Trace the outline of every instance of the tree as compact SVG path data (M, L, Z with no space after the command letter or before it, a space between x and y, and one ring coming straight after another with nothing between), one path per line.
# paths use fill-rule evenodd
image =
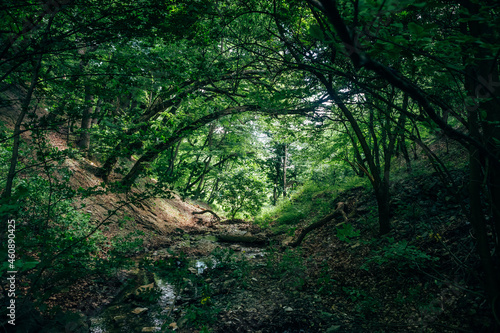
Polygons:
M337 2L329 0L308 0L313 12L317 10L325 16L341 42L347 55L357 70L364 69L377 75L389 84L405 93L418 104L423 112L425 121L435 124L448 136L468 148L470 152L470 191L471 203L470 218L473 223L478 243L478 250L486 276L486 288L491 302L499 298L499 276L500 261L498 257L492 259L491 251L482 212L482 206L488 206L493 220L492 227L498 231L499 219L498 196L497 190L500 186L497 175L500 153L498 121L498 112L493 111L498 103L498 91L495 87L498 77L497 49L493 45L498 45L498 35L493 33L497 15L498 4L493 4L486 1L472 2L466 1L449 5L438 2L429 5L425 3L390 5L382 15L399 20L391 22L387 28L401 31L405 22L410 30L410 39L401 38L401 34L386 34L383 38L380 30L378 36L359 31L358 24L364 20L363 15L380 9L366 5L362 7L356 1L354 14L349 12L347 22L353 22L350 28L341 13ZM423 71L420 77L413 77L402 70L399 71L374 59L377 54L377 48L383 45L392 50L396 49L403 50L406 57L413 57L430 70L438 65L448 70L438 79L447 78L455 79L459 75L465 78L465 88L459 85L450 91L454 98L450 104L445 102L449 88L443 92L433 91L422 87L428 77L433 77L434 73ZM448 7L455 13L444 21L450 25L442 26L427 23L427 18L443 15ZM424 15L412 22L405 21L406 10L410 8L423 8ZM454 117L467 129L467 133L459 132L450 125L448 115ZM480 196L482 176L489 181L484 185L490 194L486 202L481 202ZM455 33L450 39L443 31L451 29ZM469 101L464 101L461 97L464 89L469 97ZM331 31L323 24L323 31L325 36ZM492 242L493 248L498 249L498 240ZM462 112L464 104L467 112L465 118ZM491 18L483 21L484 17Z
M228 172L223 177L223 179L227 177L220 191L221 197L217 200L231 216L231 220L235 218L236 214L242 210L252 215L257 215L265 200L265 191L266 185L264 180L260 178L255 168L249 167L248 165L245 167L241 167L232 172Z

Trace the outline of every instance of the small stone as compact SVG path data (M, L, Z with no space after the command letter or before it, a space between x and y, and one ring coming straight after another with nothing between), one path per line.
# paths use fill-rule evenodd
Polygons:
M126 316L124 315L120 315L113 317L113 321L117 323L123 322L126 318Z
M232 245L229 247L234 251L241 251L241 246L236 244Z
M156 284L152 283L150 284L141 286L136 289L134 293L136 296L140 294L145 292L152 291L154 289L155 285Z
M286 307L284 308L285 312L293 312L293 308L289 307Z
M147 311L148 311L148 308L143 308L137 307L139 308L135 308L132 312L133 314L137 314L138 315Z
M155 332L157 330L156 327L144 327L141 332Z
M334 325L330 327L326 330L326 333L331 333L336 332L342 327L339 325Z
M169 324L169 328L173 330L176 330L178 328L177 323L173 322L174 323Z
M193 267L189 267L188 270L189 272L193 274L197 274L198 272L198 270L197 269Z

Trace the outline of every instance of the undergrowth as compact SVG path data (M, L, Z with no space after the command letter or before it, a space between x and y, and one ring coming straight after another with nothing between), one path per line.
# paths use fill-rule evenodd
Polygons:
M355 176L346 176L332 185L328 184L322 184L313 181L309 181L295 191L288 197L279 199L276 206L267 206L263 208L261 212L255 219L255 223L265 228L270 228L275 233L285 233L303 221L313 222L318 219L336 209L334 203L339 194L351 188L362 186L369 188L369 183L367 178L362 178Z

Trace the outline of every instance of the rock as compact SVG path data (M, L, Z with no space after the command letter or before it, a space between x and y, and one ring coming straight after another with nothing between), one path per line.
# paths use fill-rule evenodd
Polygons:
M256 237L260 238L265 239L267 238L267 234L265 232L261 232L256 234L255 233L255 237Z
M143 328L142 328L141 332L153 332L157 331L157 328L155 327L145 327Z
M293 312L293 308L289 307L284 307L285 312Z
M139 308L135 308L132 312L134 314L138 315L143 313L149 310L147 309L149 308L143 308L137 307Z
M286 237L284 240L283 238L282 244L283 246L287 246L292 242L293 242L294 237L290 236Z
M200 241L204 241L215 242L217 241L217 237L212 235L197 235L193 237L195 238L195 239Z
M120 323L124 321L126 318L126 316L124 315L119 315L114 317L113 316L113 321L116 323Z
M176 330L178 328L177 323L173 322L174 323L169 324L169 328L173 330Z
M202 239L198 242L197 246L199 250L200 251L207 254L213 251L217 246L213 241L205 239ZM214 236L213 236L214 238L216 237Z
M137 288L134 292L134 295L138 296L140 294L146 292L152 291L155 287L154 281L153 283L146 285L141 286Z
M236 244L232 245L229 247L234 251L241 251L241 246Z
M189 267L188 270L189 272L193 274L197 274L198 272L198 270L197 269L193 267Z

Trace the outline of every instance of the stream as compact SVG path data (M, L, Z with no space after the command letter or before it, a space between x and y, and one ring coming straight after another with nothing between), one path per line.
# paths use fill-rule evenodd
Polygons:
M181 307L176 300L180 300L180 295L176 295L175 287L167 281L154 275L154 282L148 281L148 285L141 286L140 280L126 286L113 301L110 305L103 309L96 315L90 318L90 333L149 332L160 332L164 324L169 325L165 321L176 313L181 312ZM201 275L208 269L212 269L216 267L218 263L211 255L199 258L190 258L189 263L189 269L191 273ZM243 256L250 260L263 257L262 249L253 247L246 247L233 244L231 245L225 245L220 243L212 242L216 247L236 249L235 255L239 256ZM154 288L156 292L150 302L146 302L139 300L135 295L139 287L142 288L147 287ZM153 258L160 252L166 252L168 249L160 249L142 256L149 256ZM189 245L194 246L207 242L203 239ZM138 276L145 275L145 272L139 271ZM139 266L137 260L135 265Z
M167 282L155 277L155 287L159 292L159 296L156 303L152 303L146 307L137 306L127 298L115 300L112 305L108 307L98 315L91 319L90 333L102 333L106 332L110 333L131 332L155 332L160 331L166 316L172 307L175 301L175 296L174 287Z

